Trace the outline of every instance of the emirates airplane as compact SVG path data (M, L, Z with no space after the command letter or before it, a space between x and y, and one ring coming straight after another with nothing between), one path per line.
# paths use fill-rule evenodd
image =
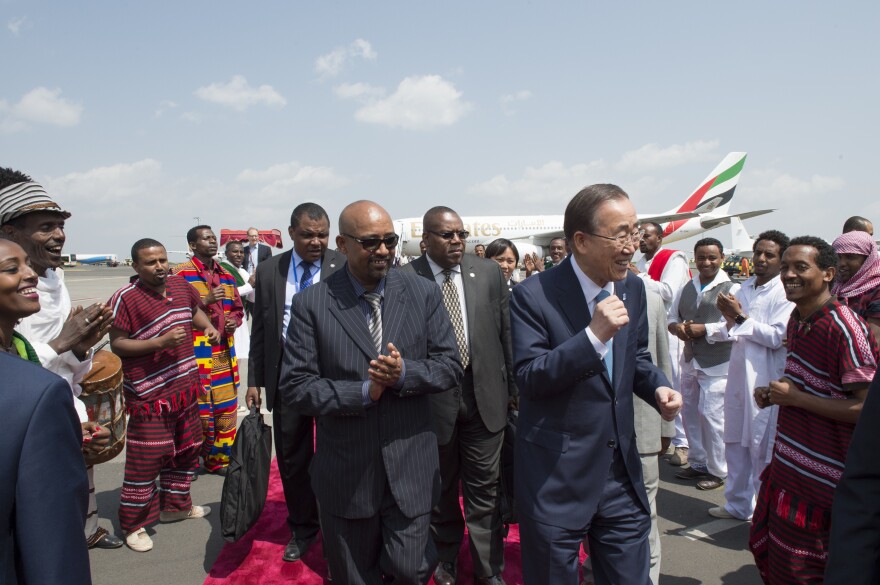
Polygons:
M640 222L654 222L663 226L664 244L688 238L714 228L730 224L734 219L743 220L775 211L769 209L730 214L728 210L747 156L746 152L731 152L716 167L680 205L661 214L639 214ZM529 216L498 216L462 217L464 229L470 233L467 239L468 251L478 244L486 245L498 238L506 238L515 243L521 258L526 254L535 253L541 258L552 239L563 237L563 215L533 215ZM400 236L399 254L415 256L420 254L419 245L423 231L422 218L407 218L393 221Z

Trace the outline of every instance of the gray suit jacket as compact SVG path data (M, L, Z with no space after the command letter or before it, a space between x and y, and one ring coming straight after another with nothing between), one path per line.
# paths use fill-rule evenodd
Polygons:
M411 518L428 513L438 500L440 483L437 442L431 427L431 413L428 394L445 391L458 385L462 375L455 338L438 287L413 274L393 269L386 277L383 307L383 346L393 341L405 361L405 376L401 390L386 389L379 401L366 408L363 401L363 382L368 379L369 362L377 353L347 270L340 270L295 297L282 364L279 391L283 400L302 414L317 416L317 449L310 468L311 482L323 512L350 519L365 518L377 515L387 485L402 513Z
M255 300L250 337L251 341L248 365L248 386L264 387L266 391L266 406L270 410L274 407L282 352L281 336L287 279L293 251L289 250L258 264L256 275ZM327 249L324 255L321 266L321 277L322 281L343 266L346 260L340 253Z
M672 376L669 352L666 311L662 300L658 294L646 289L648 328L648 350L653 359L653 363L671 380ZM661 448L661 437L670 437L675 435L674 422L670 421L664 421L655 408L642 400L634 400L635 427L637 448L640 454L657 454Z
M505 428L509 397L517 395L512 366L512 355L510 335L509 298L509 289L496 262L466 254L462 260L461 268L468 326L468 343L471 355L470 366L473 373L474 389L477 407L483 422L490 432L495 433ZM459 410L459 389L431 396L435 430L440 444L447 444L451 438ZM437 286L426 256L421 256L402 268L407 271L414 271Z

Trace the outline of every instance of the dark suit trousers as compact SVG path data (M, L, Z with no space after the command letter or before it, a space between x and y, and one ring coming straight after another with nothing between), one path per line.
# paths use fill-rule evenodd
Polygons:
M462 381L459 413L450 442L439 446L440 469L442 482L440 500L432 512L431 531L441 561L454 562L457 558L464 534L465 521L468 529L470 554L474 564L474 576L483 577L501 574L504 564L502 527L499 492L500 470L500 456L504 432L491 433L485 426L477 410L474 394L472 371L468 369ZM459 500L459 481L463 497L466 521L462 516Z
M288 522L292 534L300 539L311 538L317 534L319 526L316 499L312 489L308 471L314 452L314 444L313 417L299 415L278 396L272 410L276 455L288 512Z
M520 517L520 530L524 585L578 585L579 549L585 534L588 538L596 585L651 585L649 574L650 555L649 544L650 517L641 506L629 478L621 456L616 449L598 506L588 527L583 530L570 530L537 522L531 518Z
M321 517L324 552L335 584L346 585L379 585L392 582L396 585L424 585L428 583L437 564L437 554L430 536L430 515L426 514L412 518L406 517L399 508L388 486L386 485L379 514L370 518L348 519L322 512Z

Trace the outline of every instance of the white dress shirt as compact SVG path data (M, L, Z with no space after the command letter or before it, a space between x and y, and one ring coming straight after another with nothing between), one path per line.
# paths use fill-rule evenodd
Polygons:
M583 272L573 257L572 258L571 265L580 284L591 316L595 313L596 304L596 298L601 290L607 290L609 294L614 295L614 282L608 282L604 287L600 287ZM600 358L604 358L609 351L613 342L613 337L606 343L601 342L588 326L585 331L593 347Z
M282 332L282 343L286 336L287 330L290 320L290 314L293 296L299 293L300 280L303 274L302 260L294 250L292 250L291 261L288 271L286 285ZM310 270L312 274L310 286L320 282L322 258L312 263Z
M460 264L450 268L450 277L458 292L460 307L465 336L468 341L468 347L470 347L470 338L468 332L468 326L467 311L462 280L463 277ZM435 279L438 285L442 287L445 280L444 269L432 260L429 254L425 255Z

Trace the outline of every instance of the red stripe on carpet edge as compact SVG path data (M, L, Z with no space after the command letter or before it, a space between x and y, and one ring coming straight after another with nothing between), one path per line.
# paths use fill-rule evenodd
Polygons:
M266 505L256 525L237 542L225 544L203 585L250 585L256 583L263 585L290 584L305 585L322 585L327 572L327 566L322 554L322 541L318 539L301 562L282 562L283 551L290 538L290 532L286 521L287 513L277 462L274 458L272 462ZM508 585L522 585L520 544L518 526L512 525L505 541L504 551L505 561L504 579ZM466 536L459 554L458 579L464 583L471 583L472 565Z

